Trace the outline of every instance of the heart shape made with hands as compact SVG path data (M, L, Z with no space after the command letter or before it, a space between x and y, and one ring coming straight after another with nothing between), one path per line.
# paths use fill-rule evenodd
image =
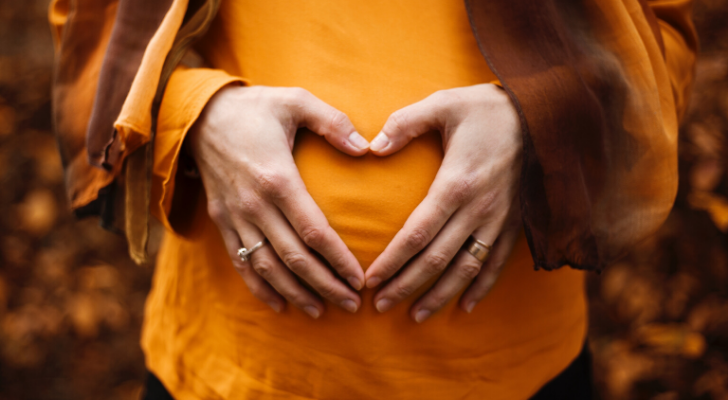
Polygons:
M439 94L392 114L380 133L370 142L369 153L358 159L337 152L316 135L301 135L294 150L294 157L307 188L333 227L362 265L366 265L366 286L372 288L387 282L374 297L377 309L383 312L409 297L431 290L412 307L413 318L419 322L444 305L434 299L450 299L466 286L478 282L461 298L462 308L469 312L492 286L520 232L519 208L515 203L520 163L520 131L517 117L509 101L505 102L507 113L500 110L498 119L491 113L471 112L459 102L456 113L442 105L454 104L448 95ZM461 248L471 235L489 244L497 243L493 250L493 261L482 262ZM498 140L483 134L484 117ZM493 164L503 172L500 179L489 178ZM494 191L501 192L500 196L488 195ZM502 91L497 89L499 99L503 100ZM481 224L486 219L496 223ZM460 140L447 141L456 135ZM457 98L468 97L460 93Z
M359 290L386 282L373 297L377 310L386 311L422 289L425 283L441 275L436 284L410 308L414 319L421 322L455 296L465 285L471 285L459 301L466 312L488 291L509 250L498 256L516 240L508 223L519 207L513 207L520 169L520 132L517 115L504 91L490 84L441 91L393 113L369 146L365 146L348 117L303 89L267 87L228 87L215 94L186 138L207 193L208 213L220 231L233 264L254 295L280 312L289 301L316 319L325 309L321 297L353 313L362 306ZM486 243L495 243L492 257L484 265L460 247L472 235ZM244 261L237 254L243 243L251 246L265 239L269 242ZM306 128L317 135L303 131L296 135L297 128ZM302 287L304 281L313 291Z

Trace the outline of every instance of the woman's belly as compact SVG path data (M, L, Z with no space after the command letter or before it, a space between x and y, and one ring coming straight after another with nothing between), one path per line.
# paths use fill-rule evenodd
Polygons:
M432 132L416 139L395 155L382 158L370 154L357 158L346 155L336 150L321 137L307 131L300 132L294 150L294 157L302 178L310 194L322 210L332 227L341 237L365 270L385 248L412 212L425 197L442 161L442 148L439 134Z
M354 398L391 398L394 392L408 399L478 398L509 399L526 398L570 363L581 348L587 326L582 272L566 268L554 272L534 271L526 242L521 238L494 288L470 315L458 307L456 298L421 325L410 318L409 309L419 292L382 315L374 309L372 298L376 290L362 289L362 308L353 315L327 302L325 313L316 321L290 304L283 313L276 313L252 294L232 265L214 223L204 217L191 240L167 234L158 261L154 285L147 304L142 344L151 370L167 380L202 381L225 398L312 398L331 399ZM365 268L383 249L427 190L428 181L410 187L409 182L391 177L383 179L392 186L374 190L363 199L387 198L369 204L359 196L328 194L315 196L331 222ZM344 191L361 173L353 167L350 174L326 174L324 169L308 182L311 191L329 182ZM389 173L385 166L362 168L370 178ZM298 159L328 149L305 151ZM415 186L420 193L401 194ZM312 141L311 146L318 147L317 138L301 138ZM352 208L336 215L339 206ZM325 162L310 163L324 168Z
M362 290L362 308L352 315L331 304L317 321L290 305L279 315L253 296L234 270L215 225L204 215L193 239L167 235L161 249L144 332L144 345L151 368L167 380L199 378L225 398L272 398L259 393L295 393L306 398L392 398L394 394L409 394L408 398L462 398L479 393L495 398L526 398L571 361L581 348L585 325L582 273L576 271L534 272L526 241L521 240L491 293L469 315L457 307L457 298L421 325L414 323L408 311L417 294L382 315L374 309L371 289ZM227 0L222 2L218 18L200 48L209 64L264 86L300 86L348 115L357 130L370 141L377 134L391 113L439 90L484 83L494 79L472 36L462 0L281 1ZM341 154L315 133L301 131L297 137L293 156L309 192L333 227L365 268L380 254L428 192L444 154L438 133L433 132L418 138L396 154L381 159L370 154L357 159Z

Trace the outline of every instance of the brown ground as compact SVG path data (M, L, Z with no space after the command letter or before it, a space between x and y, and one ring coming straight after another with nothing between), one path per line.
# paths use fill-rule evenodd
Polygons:
M41 399L136 399L143 380L143 358L138 342L144 302L152 270L134 266L127 258L123 240L98 228L95 220L75 221L67 210L61 168L50 126L49 86L51 77L52 47L46 16L47 0L2 0L0 8L0 211L0 400ZM621 262L602 274L589 276L591 315L590 343L595 357L595 377L601 399L728 399L728 177L726 173L728 121L728 0L696 0L696 19L701 35L702 47L692 105L681 134L681 188L674 211L658 235Z

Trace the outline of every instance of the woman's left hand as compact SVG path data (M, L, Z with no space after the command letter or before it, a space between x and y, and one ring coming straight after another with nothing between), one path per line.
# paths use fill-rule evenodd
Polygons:
M413 293L430 279L442 273L437 283L412 306L410 313L417 322L422 322L452 299L465 285L471 285L460 298L460 307L469 312L485 296L494 283L517 239L521 229L520 208L517 197L521 166L522 140L520 122L516 111L505 91L491 83L436 92L423 100L399 110L391 115L378 136L371 142L370 149L375 155L386 156L398 151L414 138L429 131L436 130L443 136L444 160L426 197L414 211L386 249L366 271L366 285L371 288L389 279L405 266L401 272L378 291L374 298L375 306L380 313L386 311ZM471 235L492 247L489 258L483 263L462 247Z

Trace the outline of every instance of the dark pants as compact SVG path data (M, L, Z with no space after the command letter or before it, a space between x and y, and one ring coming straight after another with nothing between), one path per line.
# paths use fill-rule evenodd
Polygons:
M580 354L567 368L541 388L530 400L593 400L592 365L591 354L586 343Z
M581 353L565 370L539 390L530 400L589 400L593 398L592 387L591 355L586 344ZM148 374L145 393L142 396L142 400L174 400L156 376L149 372Z

